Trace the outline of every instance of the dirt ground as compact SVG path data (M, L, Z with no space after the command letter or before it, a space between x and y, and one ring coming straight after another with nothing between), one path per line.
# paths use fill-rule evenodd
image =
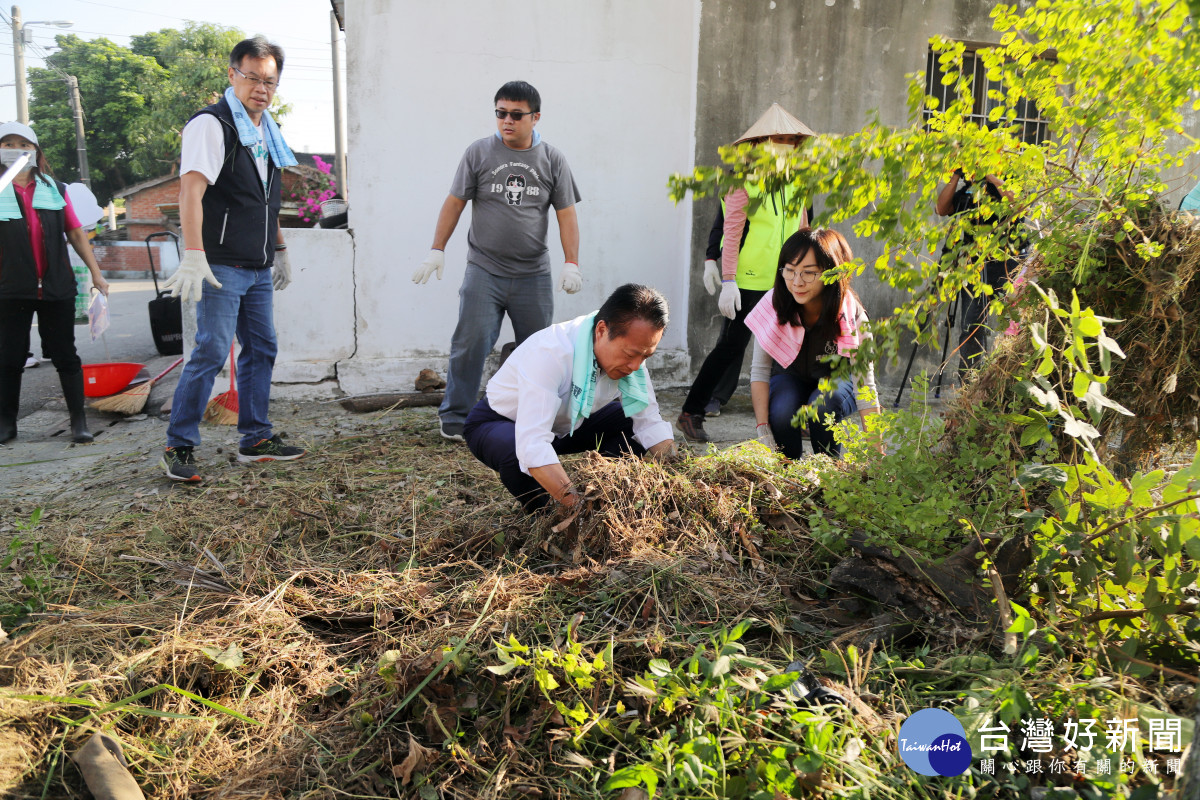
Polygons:
M17 514L38 505L53 506L57 500L94 493L129 502L166 492L196 488L175 486L165 479L158 466L168 420L159 412L174 390L174 381L166 381L154 387L145 413L128 417L89 410L89 420L96 439L92 445L75 445L69 441L66 407L59 398L20 421L18 439L0 448L0 502L10 503ZM431 407L359 414L347 411L336 402L299 402L277 401L272 404L272 419L278 432L290 441L307 447L319 458L321 443L346 436L363 435L394 425L398 420L424 419L428 421L428 447L461 448L465 458L470 456L463 445L442 440L436 429L436 409ZM234 480L242 467L236 463L237 434L234 427L204 424L201 429L205 444L195 452L208 477ZM725 447L754 436L754 422L748 389L742 386L720 416L706 420L706 428L716 447ZM664 420L675 421L686 393L686 387L668 387L658 392ZM694 452L703 453L707 446L692 442ZM676 441L683 445L683 435L676 430ZM6 518L0 529L14 520Z

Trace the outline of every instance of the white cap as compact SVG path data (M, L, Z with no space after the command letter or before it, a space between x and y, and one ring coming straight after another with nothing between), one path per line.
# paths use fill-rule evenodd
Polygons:
M38 140L36 135L31 127L22 123L16 121L12 121L0 125L0 139L12 134L19 135L37 146Z

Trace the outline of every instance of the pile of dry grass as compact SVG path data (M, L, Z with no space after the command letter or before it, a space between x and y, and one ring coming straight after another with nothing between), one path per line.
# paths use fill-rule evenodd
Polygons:
M1030 266L1030 277L1045 289L1053 289L1062 302L1069 304L1072 291L1077 292L1082 306L1092 308L1097 315L1119 320L1106 326L1106 333L1120 344L1127 358L1114 358L1105 393L1133 412L1133 418L1107 411L1099 427L1104 443L1121 443L1113 458L1127 466L1138 466L1162 447L1180 438L1194 440L1200 425L1200 239L1200 224L1188 214L1174 215L1157 208L1146 212L1140 223L1148 241L1162 245L1162 255L1148 261L1135 250L1142 237L1123 234L1114 223L1097 233L1091 254L1101 262L1089 268L1084 283L1073 281L1073 265L1051 264L1036 256ZM978 408L1007 411L1014 400L1027 401L1019 395L1017 376L1029 371L1021 366L1030 360L1033 350L1027 329L1014 337L1002 337L978 379L963 389L950 412L951 420L978 416ZM1039 321L1045 311L1031 291L1022 305L1033 313L1031 321ZM1058 371L1049 378L1062 384ZM1070 396L1069 382L1060 394Z
M666 466L583 456L568 465L588 499L578 518L532 521L519 514L490 471L445 448L429 448L414 470L413 438L402 431L336 440L292 466L259 466L197 492L174 492L155 504L142 499L98 526L93 516L64 509L38 531L58 558L59 599L0 649L0 711L26 760L0 780L10 796L39 796L46 780L63 796L85 796L78 774L62 759L99 728L122 739L138 782L155 797L223 797L389 795L421 771L448 797L475 797L522 787L550 793L562 769L542 731L551 716L544 699L481 668L495 662L493 641L554 642L569 621L577 638L599 648L613 642L620 671L636 675L653 654L683 654L689 632L714 631L750 614L765 621L754 648L779 660L828 638L799 637L790 620L807 619L835 636L844 629L822 617L821 581L798 504L813 490L802 476L783 472L759 446ZM439 752L455 731L470 730L471 750Z

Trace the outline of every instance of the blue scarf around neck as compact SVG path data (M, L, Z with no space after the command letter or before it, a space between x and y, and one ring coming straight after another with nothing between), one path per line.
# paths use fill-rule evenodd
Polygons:
M298 161L283 138L279 129L269 112L263 111L262 118L263 141L277 168L297 165ZM244 146L252 147L258 142L258 135L254 125L231 86L225 90L224 96L232 112L240 143Z

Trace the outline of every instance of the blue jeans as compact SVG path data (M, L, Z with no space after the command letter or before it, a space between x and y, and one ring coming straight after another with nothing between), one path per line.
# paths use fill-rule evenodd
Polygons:
M167 437L167 446L199 446L200 440L199 425L210 397L214 381L229 354L235 331L241 347L236 364L236 380L238 396L238 428L241 446L249 447L273 435L268 415L273 368L278 349L273 321L273 290L271 269L247 269L210 263L214 276L223 286L219 289L204 283L202 299L196 304L197 330L195 345L175 391Z
M784 455L793 460L803 455L802 428L792 426L791 420L802 405L816 406L818 418L807 423L809 435L814 453L823 453L836 458L841 456L841 447L835 442L832 431L824 425L824 417L832 412L839 423L850 416L857 408L853 382L846 380L838 381L833 392L823 396L818 389L819 380L815 378L801 378L788 373L781 373L771 377L769 385L769 404L768 419L773 436Z
M445 396L438 412L443 423L463 423L478 399L485 361L498 339L504 314L508 313L518 345L532 334L549 326L552 322L553 310L552 280L549 274L518 278L503 278L495 276L478 266L468 263L460 292L460 304L458 322L451 341Z

